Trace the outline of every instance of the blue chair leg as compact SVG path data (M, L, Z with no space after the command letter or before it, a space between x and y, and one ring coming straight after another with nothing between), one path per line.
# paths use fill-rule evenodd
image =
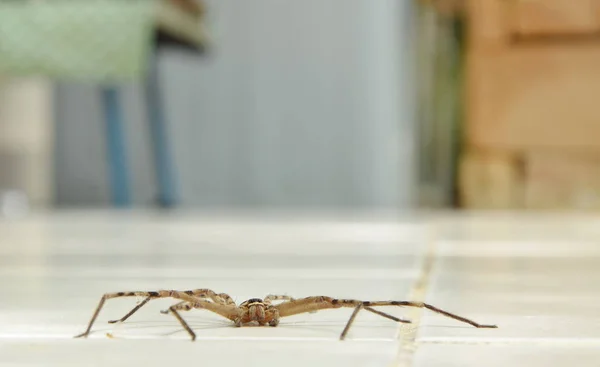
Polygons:
M107 147L112 203L118 207L127 207L131 205L131 197L130 182L125 142L126 141L124 131L122 110L119 95L119 91L114 87L103 87L102 92L102 97L105 116Z
M156 53L151 57L150 64L150 68L146 86L146 97L147 115L149 120L150 132L152 143L152 148L158 192L158 205L165 207L172 207L178 204L178 197L174 163L172 157L165 117L161 92Z

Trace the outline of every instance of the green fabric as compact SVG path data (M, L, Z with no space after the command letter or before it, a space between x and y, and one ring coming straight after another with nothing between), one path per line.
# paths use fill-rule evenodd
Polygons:
M0 4L0 75L43 75L61 79L72 79L99 82L110 82L141 78L144 74L151 45L158 1L148 0L62 0L40 1L10 1L2 0Z

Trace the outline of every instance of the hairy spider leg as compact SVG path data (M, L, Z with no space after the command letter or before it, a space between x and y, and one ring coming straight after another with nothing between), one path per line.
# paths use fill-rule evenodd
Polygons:
M253 298L243 302L240 305L236 307L237 313L237 317L230 317L236 327L240 327L245 323L253 321L257 321L262 326L267 324L274 327L279 324L279 313L277 309L269 303L257 298ZM171 306L168 311L174 315L191 337L192 341L196 340L196 335L186 322L181 316L178 311L184 310L187 311L198 307L197 303L184 301ZM221 307L229 307L225 305L221 305Z
M205 301L194 296L194 290L181 291L173 290L161 290L157 291L135 291L125 292L107 293L102 296L85 331L74 338L87 337L105 302L109 299L123 297L144 297L153 299L158 298L173 298L188 302L193 304L194 308L202 308L216 313L233 321L239 318L239 310L237 306L231 305L218 304L214 302ZM183 321L180 316L175 310L174 315L181 322ZM181 323L184 327L188 324Z
M228 295L224 293L217 294L210 289L195 289L193 296L200 299L210 299L214 302L221 304L232 305L236 305L232 298ZM127 320L131 316L147 303L155 297L149 296L137 305L125 315L122 318L108 321L108 323L112 323L123 322ZM162 310L161 313L168 313L168 310ZM186 303L186 301L182 301L181 303Z
M191 338L191 341L195 341L196 335L189 325L178 312L178 310L188 311L194 308L207 308L201 303L204 302L214 305L215 309L210 310L233 321L236 326L241 326L242 313L242 309L234 304L221 304L203 301L197 302L191 302L186 300L173 305L166 311L160 311L163 313L171 313L180 323L183 328L187 331Z
M307 312L314 312L324 309L347 307L355 307L352 314L340 336L340 340L344 339L358 313L363 309L397 322L410 323L409 319L405 320L371 308L381 306L403 306L425 308L448 317L471 325L478 328L497 328L497 325L485 325L441 309L426 303L409 301L364 301L349 299L339 299L323 296L308 297L301 299L294 299L288 296L278 296L270 295L266 297L266 302L259 299L252 299L242 303L238 308L228 295L210 293L205 289L185 291L164 290L149 292L144 291L109 293L103 295L91 319L85 332L75 337L87 337L96 319L106 300L111 298L141 296L146 297L144 304L151 299L169 297L181 300L181 302L171 306L168 311L173 314L183 327L190 335L193 341L197 336L177 311L195 308L206 309L216 313L234 322L237 327L241 326L243 319L247 317L248 307L267 307L273 318L268 325L277 326L279 318ZM271 300L280 299L286 301L274 306L270 304ZM204 299L211 298L213 302ZM136 307L133 312L141 307Z
M269 294L264 298L264 302L267 304L271 304L273 300L274 301L279 300L289 301L293 301L295 300L293 297L285 295L277 295Z
M426 303L409 301L364 301L348 299L335 299L330 297L320 296L315 297L309 297L291 302L287 302L276 306L279 310L280 317L284 317L296 314L333 308L350 307L354 307L355 309L340 336L340 340L344 339L358 313L362 308L379 315L396 321L409 323L411 321L398 319L393 316L377 310L372 309L372 307L385 306L401 306L425 308L448 317L471 325L478 328L497 328L497 325L490 325L480 324L474 321L441 309Z

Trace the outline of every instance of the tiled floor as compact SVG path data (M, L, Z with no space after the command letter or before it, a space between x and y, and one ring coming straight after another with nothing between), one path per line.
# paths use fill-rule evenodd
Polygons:
M158 214L139 212L64 212L52 214L36 214L21 220L0 220L0 365L67 365L154 366L192 361L211 365L360 366L560 366L570 362L583 366L600 366L600 217L544 215L483 215L359 216L202 215L191 213ZM413 318L414 324L401 326L371 313L361 312L346 341L337 340L352 309L327 310L284 318L278 328L234 328L227 321L205 311L195 310L184 315L199 336L194 344L172 316L157 312L174 301L154 300L125 323L110 325L106 321L124 315L139 299L109 299L88 339L71 338L83 330L102 294L110 291L207 288L230 294L237 302L275 292L296 297L319 295L367 300L420 299L483 323L498 323L499 329L477 329L428 311L386 308L393 315Z

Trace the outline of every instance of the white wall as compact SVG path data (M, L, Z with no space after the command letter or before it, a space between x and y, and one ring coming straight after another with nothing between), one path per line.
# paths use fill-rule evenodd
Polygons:
M53 89L50 81L42 78L33 77L27 78L6 78L0 78L0 195L7 190L14 190L21 191L29 197L29 201L36 206L45 206L52 204L54 197L53 162L52 157L53 147Z
M184 204L207 206L301 206L408 207L414 196L415 139L410 44L410 2L387 0L213 0L208 1L209 23L214 45L207 56L199 60L183 52L168 53L161 60L162 79L167 93L167 112ZM139 121L134 121L128 135L137 140L131 149L136 173L137 201L146 202L150 199L139 197L139 192L151 193L147 180L152 177L141 170L150 168L144 141L140 141ZM85 97L80 86L76 94L70 86L60 88L63 131L74 123L67 116L82 115L73 111ZM75 169L63 166L63 178L58 184L72 189L60 191L63 201L70 202L69 195L78 192L69 176ZM134 91L127 100L133 104L129 116L144 118ZM89 146L81 141L73 144Z

